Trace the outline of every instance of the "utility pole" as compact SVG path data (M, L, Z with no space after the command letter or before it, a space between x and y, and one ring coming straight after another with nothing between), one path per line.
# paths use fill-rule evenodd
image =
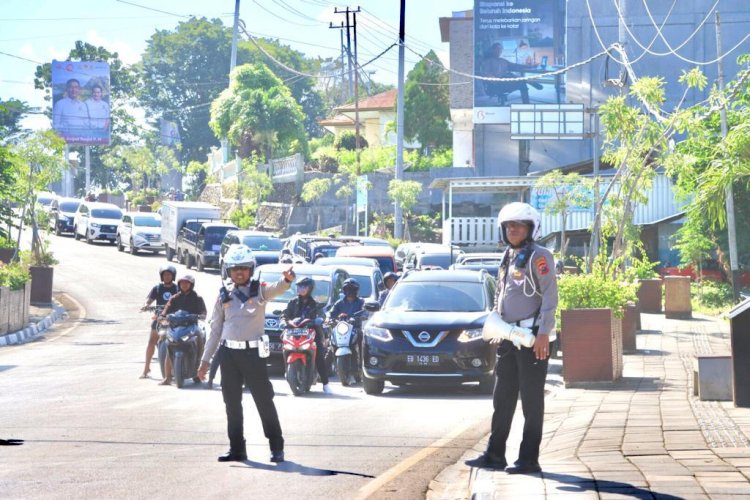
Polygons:
M397 143L395 177L396 180L402 180L403 178L404 116L404 70L405 48L405 0L400 0L399 47L398 81L397 114L396 122L397 130ZM399 201L395 201L394 210L394 238L399 239L403 238L402 225L402 210Z
M233 30L230 61L230 77L232 72L236 66L239 23L240 0L235 0L235 6ZM236 171L237 193L238 210L242 211L242 164L238 154L235 152ZM228 142L225 138L221 143L228 144Z
M600 167L599 150L599 126L598 107L592 107L587 110L590 115L591 127L591 131L589 135L592 141L593 174L594 178L594 219L591 236L588 264L589 273L593 267L593 264L599 252L600 238L601 215L600 206L600 188L599 171Z
M733 298L735 303L739 302L740 296L740 292L737 244L733 190L732 182L730 181L725 190L725 203L727 215L727 224L731 275L731 279L733 291ZM724 78L723 59L721 58L722 50L720 24L720 15L718 9L715 14L716 42L718 74L718 85L720 93L724 94ZM721 134L723 139L726 139L728 133L726 103L722 100L720 111Z
M334 14L344 14L346 20L345 24L343 23L339 26L335 26L331 23L329 23L329 29L346 29L346 34L347 42L346 47L348 66L349 96L354 94L352 74L352 51L350 30L353 26L350 22L349 13L353 14L360 11L359 6L356 11L353 11L347 6L345 10L339 10L336 6L334 9Z

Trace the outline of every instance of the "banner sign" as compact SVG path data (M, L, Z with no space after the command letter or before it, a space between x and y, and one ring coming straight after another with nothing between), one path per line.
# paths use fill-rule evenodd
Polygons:
M108 63L93 61L53 61L51 67L53 110L53 129L70 145L110 145L111 120L110 115L110 72Z
M356 208L357 212L366 212L368 203L368 185L369 187L368 178L366 175L361 175L357 177L356 186Z
M160 144L170 147L176 147L181 144L181 140L178 127L175 122L160 118Z
M510 104L565 104L565 74L553 73L566 66L565 47L565 32L566 0L474 0L474 74L494 78L520 78L516 81L494 81L474 79L474 123L510 123ZM538 78L522 79L534 76Z

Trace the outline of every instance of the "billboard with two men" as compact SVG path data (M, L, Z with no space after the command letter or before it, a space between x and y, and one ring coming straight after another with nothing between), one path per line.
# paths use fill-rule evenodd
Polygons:
M109 65L103 62L89 61L53 61L51 67L53 110L53 129L70 145L108 145L110 141L111 122L110 111L110 78Z
M474 73L482 77L512 79L508 81L498 81L476 78L474 82L474 123L510 123L510 104L560 104L565 102L565 75L553 73L566 66L565 35L566 0L474 0Z

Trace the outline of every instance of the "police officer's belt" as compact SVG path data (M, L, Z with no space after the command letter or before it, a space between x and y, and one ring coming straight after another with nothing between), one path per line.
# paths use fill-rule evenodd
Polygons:
M257 340L251 341L238 341L225 339L221 341L221 345L230 349L240 349L238 350L254 348L257 350L259 342Z
M515 322L516 325L522 327L528 328L532 328L534 326L535 318L533 318L535 317L529 318Z

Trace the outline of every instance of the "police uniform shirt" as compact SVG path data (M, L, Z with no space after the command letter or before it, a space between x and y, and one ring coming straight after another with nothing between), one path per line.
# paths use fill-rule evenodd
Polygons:
M203 353L202 361L208 362L216 351L221 340L246 341L258 341L263 334L265 326L265 310L266 302L286 292L290 287L291 283L282 278L277 283L269 284L264 283L260 285L256 296L250 298L250 286L237 287L247 300L243 302L233 288L230 294L230 301L222 302L220 295L217 299L214 306L210 323L210 334Z
M152 301L156 301L157 305L165 305L170 299L174 295L179 291L177 285L174 283L172 283L168 286L161 283L161 284L154 286L148 295L148 299Z
M532 244L528 250L531 254L527 261L525 266L518 266L516 260L517 255L521 250L507 249L507 274L505 265L501 265L498 275L498 282L495 309L500 312L503 320L508 323L513 323L533 317L539 312L535 325L538 326L538 334L548 334L550 342L556 339L555 322L555 314L558 303L558 291L553 256L549 250L537 244Z

